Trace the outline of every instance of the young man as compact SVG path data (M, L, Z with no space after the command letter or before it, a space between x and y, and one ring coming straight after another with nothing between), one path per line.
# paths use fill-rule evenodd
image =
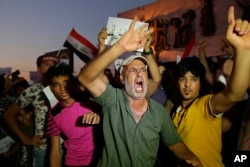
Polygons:
M182 142L173 125L171 119L163 107L163 106L153 100L146 95L149 81L148 72L149 61L145 57L137 55L131 56L123 61L120 71L120 77L121 81L124 85L123 89L114 88L98 76L112 63L120 56L127 52L131 52L144 47L148 36L153 33L153 28L143 32L146 24L134 30L136 19L131 24L129 29L119 41L110 48L90 61L81 71L78 78L83 87L89 91L98 103L102 105L103 109L103 123L104 145L103 153L98 165L100 167L153 167L156 159L160 137L164 142L176 155L194 166L200 166L200 163L196 156L190 152ZM149 50L145 50L145 56L153 53ZM157 64L155 69L159 70Z
M93 112L94 108L97 104L94 103L89 100L86 100L82 102L78 102L75 98L77 91L77 82L76 78L72 75L73 72L69 66L63 63L49 69L46 75L49 83L50 88L56 97L60 101L52 109L49 113L47 127L48 131L47 133L50 137L51 142L50 157L50 167L56 167L60 166L61 162L61 156L60 137L62 134L64 140L65 154L66 152L64 164L67 166L80 166L89 167L95 164L96 159L95 154L100 148L96 147L95 141L101 139L95 139L94 132L95 128L92 124L98 124L100 120L100 116L94 112L102 112L98 111Z
M50 107L44 94L43 93L43 89L47 86L47 82L45 76L46 71L47 72L48 68L55 65L59 62L59 58L49 55L42 55L37 58L37 71L41 73L42 78L41 82L32 85L23 92L4 114L4 120L9 127L20 140L26 145L31 145L35 146L33 152L33 165L37 167L42 167L47 166L48 159L46 159L47 149L47 140L44 136L44 129L47 113ZM20 111L22 109L26 107L31 104L32 104L34 108L35 135L32 137L27 136L20 128L16 120L16 116Z
M23 132L25 132L27 135L28 136L32 137L34 134L34 124L33 111L33 107L31 104L20 111L17 115L17 121ZM30 146L24 145L22 145L21 150L20 162L19 162L20 167L31 167L33 164L33 146L29 145Z
M0 143L1 147L11 145L10 149L3 153L0 153L0 162L1 166L5 167L11 166L15 166L15 164L18 164L19 156L19 151L21 147L19 140L16 137L9 129L6 125L3 119L4 114L16 99L29 85L27 81L23 78L18 77L14 80L7 86L7 90L5 90L3 95L5 95L0 98ZM6 140L10 142L6 143Z
M235 47L235 60L233 70L228 84L224 90L215 94L210 94L203 96L201 94L203 83L205 80L205 69L198 58L187 58L178 63L174 75L177 79L180 96L180 104L176 110L174 110L172 117L175 126L178 132L186 146L200 159L203 166L210 166L223 167L222 159L220 154L222 145L221 139L222 131L222 121L221 117L223 113L229 110L233 105L242 100L248 87L250 78L249 72L250 70L250 25L247 21L243 21L239 19L235 20L234 15L234 8L230 6L228 13L228 26L226 34L226 39Z

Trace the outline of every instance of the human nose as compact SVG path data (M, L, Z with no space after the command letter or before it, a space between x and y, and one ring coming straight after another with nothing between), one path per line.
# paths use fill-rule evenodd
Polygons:
M136 70L136 72L137 76L141 76L142 74L142 70Z
M141 69L137 69L139 70L136 70L136 77L142 77L143 76L145 71Z
M23 119L28 119L28 114L25 114L23 117Z
M189 87L187 86L190 86L190 80L186 79L185 80L184 82L185 86Z
M67 86L63 85L60 85L60 90L65 90L65 87Z

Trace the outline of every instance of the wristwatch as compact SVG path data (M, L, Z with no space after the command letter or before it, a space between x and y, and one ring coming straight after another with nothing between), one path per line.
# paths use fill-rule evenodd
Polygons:
M143 55L147 56L148 55L152 55L153 53L152 49L148 50L150 51L143 51Z

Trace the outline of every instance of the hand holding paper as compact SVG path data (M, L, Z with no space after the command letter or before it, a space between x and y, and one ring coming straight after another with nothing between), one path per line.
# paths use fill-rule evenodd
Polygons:
M129 30L130 26L130 25L133 20L129 19L120 18L110 17L109 17L107 25L108 36L106 40L105 39L105 44L108 45L112 45L118 41L124 34L125 33ZM148 30L148 23L140 22L141 21L136 21L134 25L134 30L135 30L140 27L143 26L144 32L146 30ZM137 50L137 51L141 52L143 51L143 47L142 47ZM141 40L139 36L138 35L138 40ZM144 28L143 24L144 25L146 26Z

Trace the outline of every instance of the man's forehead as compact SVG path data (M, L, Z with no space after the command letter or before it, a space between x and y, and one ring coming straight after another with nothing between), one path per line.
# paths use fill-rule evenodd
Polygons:
M69 76L67 75L59 75L55 76L51 79L54 80L63 80L61 79L65 80L69 80Z
M199 78L199 76L195 75L190 71L186 72L183 76L184 77L194 77Z
M134 59L134 60L130 62L127 66L138 66L138 65L142 66L146 66L145 62L139 59Z

